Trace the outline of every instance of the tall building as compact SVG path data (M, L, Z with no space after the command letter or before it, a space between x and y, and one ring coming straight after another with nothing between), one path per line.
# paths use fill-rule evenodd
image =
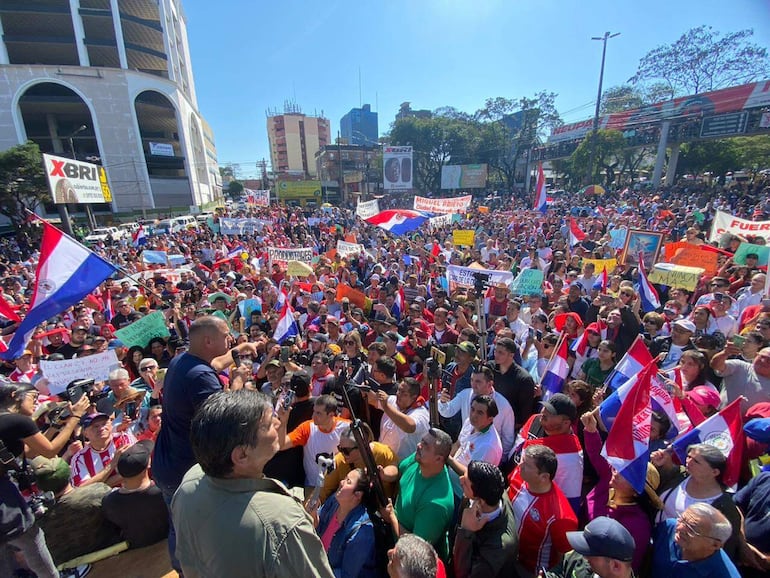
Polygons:
M274 173L298 176L317 177L317 169L315 159L316 152L321 148L330 143L330 125L329 120L321 116L316 117L303 114L297 105L292 103L286 103L283 114L268 110L267 127L272 167Z
M417 118L428 119L432 117L432 111L424 109L420 110L415 110L411 108L411 102L405 102L400 105L399 110L396 114L395 119L398 120L408 118Z
M186 208L192 205L204 205L221 197L221 185L212 132L198 110L184 15L180 0L28 0L13 2L3 0L0 6L0 124L0 150L32 139L45 152L100 163L106 170L113 197L113 204L100 207L113 212L161 208Z
M364 104L362 108L352 108L350 112L343 116L340 122L340 127L341 137L351 144L356 145L360 145L371 146L378 143L378 113L372 112L369 104Z

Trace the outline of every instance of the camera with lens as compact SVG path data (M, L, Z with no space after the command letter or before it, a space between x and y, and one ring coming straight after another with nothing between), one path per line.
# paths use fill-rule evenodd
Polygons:
M429 379L437 379L441 377L442 370L442 366L439 361L432 357L430 357L425 360L425 366L427 369L427 374Z
M36 519L42 517L55 502L54 492L41 492L37 485L37 479L33 469L25 460L17 459L0 439L0 475L6 474L17 487Z
M99 400L107 397L108 392L101 392L96 389L94 379L83 379L70 382L64 391L59 394L60 398L73 404L77 403L83 395L86 395L91 403L95 403Z

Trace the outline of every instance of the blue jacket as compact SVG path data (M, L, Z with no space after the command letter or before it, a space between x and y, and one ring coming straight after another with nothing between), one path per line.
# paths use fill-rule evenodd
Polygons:
M375 539L373 526L364 505L359 505L348 514L332 539L327 555L334 574L336 578L376 578L378 574L375 561ZM319 512L319 524L317 530L318 535L322 536L339 506L336 496L332 495L325 502Z

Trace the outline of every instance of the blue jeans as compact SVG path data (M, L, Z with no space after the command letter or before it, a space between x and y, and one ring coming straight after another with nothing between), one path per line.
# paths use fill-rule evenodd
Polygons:
M28 568L40 578L59 578L59 573L46 545L44 533L36 523L26 532L7 542L22 552ZM8 552L0 552L0 576L11 576L13 571L13 562L9 559ZM0 548L6 547L0 544Z
M156 481L157 487L161 490L164 501L168 509L169 530L168 539L168 549L172 567L181 577L183 574L181 564L177 558L175 553L176 545L176 535L171 512L171 502L177 487L159 483Z

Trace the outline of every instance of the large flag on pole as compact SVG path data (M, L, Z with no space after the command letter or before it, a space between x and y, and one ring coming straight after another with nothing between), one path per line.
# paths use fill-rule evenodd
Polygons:
M282 310L273 337L279 344L283 344L286 339L297 336L300 333L296 322L294 318L294 313L289 303L287 301Z
M639 372L652 360L652 356L640 336L637 337L621 360L618 363L613 371L605 382L607 386L613 389L617 388Z
M548 400L553 394L562 392L569 371L568 360L568 339L562 337L547 365L541 380L541 387L543 400Z
M117 268L47 222L42 221L44 228L39 260L36 273L36 284L29 311L14 335L6 351L0 355L3 359L15 359L22 354L34 329L39 325L82 300L104 280L115 272Z
M535 192L535 196L533 209L544 214L547 212L547 206L546 183L542 163L538 163L538 173Z
M641 254L640 254L638 271L639 273L639 294L641 301L641 305L642 309L645 313L657 310L657 309L661 308L661 303L657 292L653 285L648 280L644 266L644 262Z
M657 374L657 365L651 361L644 369L625 398L615 421L608 434L602 453L610 465L628 481L639 494L643 493L646 481L647 465L649 461L649 449L652 409L650 399L651 378Z

